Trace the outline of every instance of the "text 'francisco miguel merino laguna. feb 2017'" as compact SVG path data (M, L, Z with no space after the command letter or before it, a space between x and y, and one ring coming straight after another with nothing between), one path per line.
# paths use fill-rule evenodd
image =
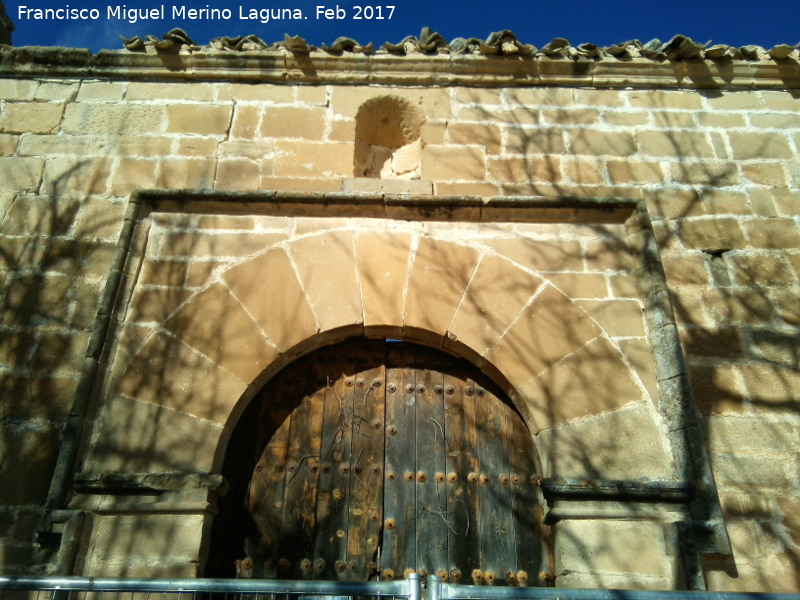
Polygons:
M93 21L108 20L125 21L133 24L139 21L168 19L179 20L232 20L255 21L266 23L275 20L339 20L343 19L390 20L394 16L395 6L388 5L382 6L334 6L316 5L305 9L295 8L252 8L240 5L222 8L207 6L200 8L194 8L183 5L168 5L162 4L149 7L129 7L125 5L109 5L103 8L76 8L67 4L59 8L39 8L21 4L17 10L17 19L22 20L51 21Z

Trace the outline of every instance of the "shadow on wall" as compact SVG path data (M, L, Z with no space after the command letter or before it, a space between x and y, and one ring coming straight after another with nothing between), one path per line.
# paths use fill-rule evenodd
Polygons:
M610 136L591 128L599 116L591 111L581 117L589 121L566 126L575 117L571 110L505 111L507 157L490 158L489 172L503 192L551 196L586 195L615 183L620 195L631 194L642 179L655 186L648 198L687 358L697 407L701 412L738 562L766 561L773 555L798 573L796 500L774 493L788 488L784 462L758 458L793 446L793 428L782 425L781 416L797 414L797 400L790 393L798 372L795 316L776 310L778 296L793 293L781 278L792 269L779 258L754 245L756 229L733 219L709 218L722 201L719 189L735 185L740 176L737 165L714 157L705 140L684 131L685 111L675 116L665 109L660 131ZM87 404L85 413L72 405L101 289L112 258L122 212L109 213L110 200L98 204L87 190L105 186L105 178L83 162L53 174L43 192L14 194L0 224L0 320L3 361L8 367L0 377L3 455L0 480L16 482L0 491L5 507L5 572L26 572L45 561L32 542L33 523L46 500L63 430L68 421L92 420L98 407ZM226 381L221 369L206 369L210 362L237 362L237 354L253 352L241 342L252 338L252 323L230 319L226 295L208 304L200 319L168 320L171 310L186 300L190 274L184 261L159 261L153 268L138 274L140 285L154 290L148 324L127 328L117 349L123 362L146 342L159 345L159 361L139 366L139 377L129 377L123 394L105 409L112 430L138 429L138 443L127 447L119 440L96 438L95 453L102 455L105 443L115 454L106 469L137 473L192 470L199 458L212 456L232 399L248 393L238 376ZM201 522L151 516L139 521L124 517L96 521L98 545L78 560L94 573L133 576L156 555L161 557L162 576L188 576L187 565L199 558L179 554ZM419 123L414 115L385 125L393 132L370 139L357 159L365 176L379 176L389 159L414 142ZM553 452L541 458L557 473L565 463L591 477L606 477L597 456L619 447L619 440L607 435L590 441L578 432L569 438L568 453ZM463 291L469 273L454 266L429 291L430 302ZM592 547L576 533L567 538L571 549L591 569L592 556L621 550L610 540L598 540ZM564 389L544 386L539 391L542 418L561 419ZM669 174L662 171L665 160L633 162L648 144L665 143L673 159ZM572 373L584 389L590 389L599 357L588 354ZM750 576L759 590L774 590L776 584L762 567ZM474 143L487 149L498 147L493 129ZM216 355L202 356L183 342L195 339L196 347L215 348ZM520 292L501 280L498 294L514 299ZM133 399L169 397L169 406ZM488 121L500 118L492 109L481 108ZM531 347L514 348L520 357L531 355ZM598 237L609 238L609 228L597 226ZM229 390L227 399L211 394L211 390ZM389 160L395 176L414 172L399 169ZM629 239L609 240L625 248ZM769 321L782 325L773 329L762 325ZM758 544L744 544L757 533ZM579 346L585 339L566 340ZM724 565L735 576L735 565ZM213 244L204 254L215 255ZM211 374L197 379L197 371Z
M30 189L0 199L8 201L0 215L0 373L0 488L0 512L2 516L2 571L6 573L29 573L48 560L51 547L33 544L36 526L43 506L58 504L49 487L66 430L73 429L81 407L75 404L84 357L96 316L98 301L112 259L121 220L121 206L95 200L88 193L105 185L106 174L86 160L70 164L56 160L45 167L45 184L39 189L39 173L22 169L18 178L30 180Z
M482 164L458 165L463 172L483 173L505 195L634 197L644 199L650 213L680 335L695 405L686 410L698 411L734 552L732 559L708 559L704 565L708 589L795 592L800 571L800 523L795 516L800 506L790 492L795 485L793 439L800 407L797 397L800 368L797 302L799 274L784 254L799 243L796 223L781 217L754 192L752 199L739 188L748 178L743 166L731 159L719 134L700 131L699 110L673 110L665 93L639 99L653 110L646 123L609 129L602 106L564 110L545 98L535 110L524 92L505 91L507 106L486 104L479 94L467 100L477 122L491 122L491 127L475 127L471 143L482 148ZM553 454L541 458L555 466L567 460L583 463L591 475L603 478L604 473L591 467L600 451L575 437L569 455ZM587 567L601 549L576 535L567 541L573 552L583 553ZM775 155L767 142L749 148L738 160ZM547 405L556 408L561 401L558 391L543 389ZM572 371L576 379L592 377L593 369L587 364ZM606 442L612 446L619 441L607 431ZM720 94L711 91L698 94L712 99ZM608 229L599 227L597 236L608 237ZM686 463L680 467L688 477L692 467ZM574 90L555 90L562 94L576 94ZM558 101L573 104L572 96ZM629 240L617 239L621 247Z

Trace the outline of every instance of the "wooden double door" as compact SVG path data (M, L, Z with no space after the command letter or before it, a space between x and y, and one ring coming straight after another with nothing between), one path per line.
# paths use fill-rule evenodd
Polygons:
M308 355L285 369L260 392L257 441L258 457L247 492L246 504L258 531L246 544L257 577L365 580L403 578L410 570L439 575L454 583L531 584L543 567L536 492L537 464L531 437L519 415L490 383L471 373L469 365L441 352L406 343L360 340L336 345Z

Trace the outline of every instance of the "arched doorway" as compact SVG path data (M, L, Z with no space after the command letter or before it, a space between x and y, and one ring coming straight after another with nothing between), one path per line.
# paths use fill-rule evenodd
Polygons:
M533 582L540 571L546 570L537 490L538 464L530 433L503 393L466 362L430 348L391 341L357 339L318 350L289 365L257 394L234 432L224 469L234 488L230 498L216 529L212 550L218 561L247 557L249 574L258 577L359 580L402 578L409 570L437 574L452 582L511 584Z

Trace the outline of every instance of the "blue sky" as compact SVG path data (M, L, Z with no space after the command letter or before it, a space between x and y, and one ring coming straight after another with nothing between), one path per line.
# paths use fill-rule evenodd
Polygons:
M521 41L541 47L555 37L565 37L574 45L589 42L604 46L635 39L646 42L654 38L666 41L676 34L686 35L701 43L709 41L737 46L754 43L769 48L778 44L796 44L800 42L800 0L787 0L765 3L748 0L672 0L668 2L617 0L610 2L595 0L499 2L495 0L390 0L378 1L350 0L326 2L319 0L154 0L120 2L114 0L4 0L7 12L15 24L13 45L59 45L92 49L121 48L120 35L127 37L153 35L159 37L174 27L182 27L198 44L208 43L213 37L255 34L268 43L282 40L284 33L301 36L313 45L330 44L339 36L346 35L364 44L372 40L379 47L384 41L398 42L407 35L417 35L426 24L448 40L461 36L485 39L492 31L512 29ZM31 11L26 18L20 18L19 11L23 6L29 9L97 9L98 19L35 20ZM108 17L109 6L133 9L164 9L163 19L133 22ZM230 9L231 19L172 19L173 6L190 8ZM303 20L241 19L239 14L249 16L251 10L281 8L302 12ZM345 12L338 12L339 19L327 19L324 12L318 14L318 5L334 11L337 5ZM361 19L357 19L356 6L362 6Z

